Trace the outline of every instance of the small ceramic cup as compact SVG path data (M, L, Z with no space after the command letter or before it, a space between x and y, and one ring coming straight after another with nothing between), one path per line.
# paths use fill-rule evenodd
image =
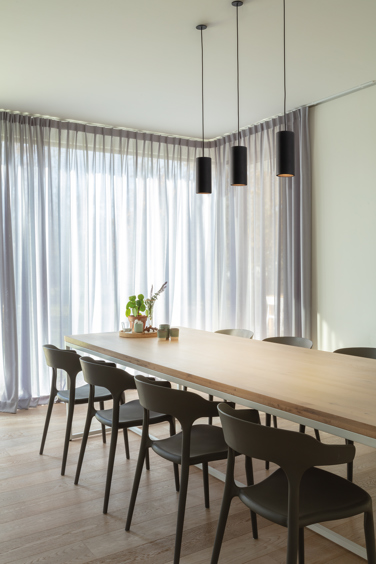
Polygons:
M143 333L143 331L144 327L142 322L138 320L137 319L134 323L134 332L137 333Z
M158 339L168 340L168 331L165 329L158 329L157 331L157 335Z
M167 340L169 339L170 333L169 335L170 325L168 324L160 324L159 326L159 330L165 330L167 332L166 339Z
M171 328L169 332L170 332L171 341L172 340L178 340L179 336L179 328Z

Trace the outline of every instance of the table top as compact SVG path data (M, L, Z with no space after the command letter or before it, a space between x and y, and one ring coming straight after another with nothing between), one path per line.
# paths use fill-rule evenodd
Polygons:
M156 339L121 339L117 333L107 333L65 336L66 343L84 348L131 363L140 367L156 371L192 383L273 408L376 439L376 364L375 360L289 346L185 328L181 328L179 341L167 341Z

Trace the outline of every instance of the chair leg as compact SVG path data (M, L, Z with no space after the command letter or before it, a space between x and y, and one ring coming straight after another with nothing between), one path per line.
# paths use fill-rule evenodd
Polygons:
M353 462L351 462L347 464L347 477L348 481L353 482Z
M128 436L128 429L124 427L123 432L124 441L125 447L126 457L129 461L130 457L129 443Z
M104 424L101 425L102 429L102 439L104 444L106 444L106 428ZM100 410L104 410L104 401L101 401L99 402L100 406Z
M347 464L347 477L348 481L352 482L353 480L353 462L351 462ZM351 445L355 444L352 442L354 441L349 440L346 439L346 444Z
M85 425L80 451L76 472L74 483L76 485L78 484L86 447L89 434L92 420L95 414L95 410L90 409L89 405Z
M316 439L320 442L321 442L321 438L320 435L319 430L315 429L314 430Z
M149 449L147 449L145 457L146 461L146 470L149 471L150 471L150 464Z
M247 486L250 486L254 484L254 479L253 470L252 459L248 457L245 457L245 467L247 482ZM253 537L254 539L258 539L258 531L257 516L255 512L251 511L250 510L252 529Z
M303 527L299 529L299 564L304 564L305 559L304 540L304 529Z
M108 463L106 482L105 491L104 503L103 508L103 513L106 514L108 509L109 498L111 486L113 471L116 448L118 434L118 430L117 425L113 424L112 428L111 437L110 449Z
M46 439L50 421L52 411L56 394L51 393L49 400L44 429L42 438L40 450L39 454L42 455L43 453Z
M174 473L175 483L176 492L179 492L179 465L177 464L173 464L174 469ZM176 435L176 431L175 420L172 416L169 420L170 430L170 436Z
M364 527L366 544L367 556L368 564L376 564L376 559L375 536L373 516L373 512L372 509L364 514Z
M212 425L213 419L214 418L210 417L208 419L208 424L211 425ZM214 396L213 395L209 395L208 397L209 401L213 401L214 400Z
M286 564L296 564L299 548L299 544L300 530L297 525L288 527L287 553Z
M180 490L180 485L179 472L179 468L178 464L174 464L174 472L175 484L176 492L179 492Z
M209 493L209 481L208 462L202 463L203 480L204 490L205 508L208 509L210 508Z
M176 530L176 534L174 556L173 564L179 564L180 558L182 539L184 522L186 502L187 492L188 488L189 470L189 466L183 459L181 469L181 480L179 498L178 513Z
M69 445L71 434L72 423L74 410L74 402L69 402L68 407L68 415L67 419L65 439L64 446L63 457L61 471L61 475L64 475L65 473L67 457Z
M229 512L232 499L231 489L226 483L218 522L216 535L211 560L211 564L217 564L218 562L222 544L224 535Z
M144 463L148 449L145 445L141 442L139 454L136 468L132 490L128 512L125 530L129 532L131 524L136 500L143 468Z
M277 418L274 414L273 417L273 424L275 428L278 428L277 422Z
M301 424L299 426L299 432L301 433L305 433L306 426Z
M267 413L265 415L265 424L267 427L271 427L271 415ZM268 460L267 462L266 460L265 465L266 470L269 470L270 466L270 464Z

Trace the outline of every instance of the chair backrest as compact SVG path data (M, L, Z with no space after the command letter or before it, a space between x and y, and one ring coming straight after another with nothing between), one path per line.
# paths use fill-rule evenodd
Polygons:
M222 330L218 330L214 332L216 333L223 334L227 335L240 337L244 338L251 339L253 338L254 334L252 331L244 329L224 329Z
M286 474L289 481L294 480L300 481L301 477L306 470L314 466L333 465L351 462L355 455L355 447L351 445L326 445L305 434L256 424L246 418L245 413L234 409L226 403L222 403L218 408L226 442L231 449L248 457L273 462L282 468Z
M45 344L43 347L47 365L54 369L61 369L67 372L68 375L71 379L76 377L79 372L81 372L80 357L75 350L67 349L60 349L55 346L50 344Z
M95 360L90 357L82 357L80 360L85 381L93 388L95 386L101 386L107 388L111 394L116 404L119 401L123 392L127 390L136 389L135 378L124 370L118 369L114 363ZM157 383L153 377L149 377L145 380L152 380L156 386L168 387L169 389L171 386L170 382L166 381L158 381Z
M154 411L167 414L177 418L181 424L183 428L189 428L194 421L202 417L218 416L217 408L218 402L214 402L206 400L196 393L168 388L162 388L157 386L157 382L152 382L147 378L143 376L135 376L135 380L139 396L140 403L147 411Z
M115 364L99 362L89 357L82 357L80 360L85 381L92 386L101 386L107 388L113 397L114 401L119 399L121 395L125 390L136 389L134 377L123 370L117 368Z
M372 359L376 359L376 348L368 347L355 347L351 348L344 348L338 349L334 351L336 353L367 358Z
M263 341L267 342L298 347L312 349L313 344L311 340L301 337L288 336L284 337L272 337L263 339Z

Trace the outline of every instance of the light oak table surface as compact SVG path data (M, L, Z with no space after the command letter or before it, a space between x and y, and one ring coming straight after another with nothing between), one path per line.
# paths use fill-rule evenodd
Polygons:
M158 372L182 381L188 386L197 386L237 398L240 404L245 400L354 433L376 440L376 364L374 360L247 339L180 327L180 337L178 341L165 341L157 339L122 339L115 333L107 333L67 336L65 340L67 346L118 359L120 363L127 363L138 366L142 369Z

